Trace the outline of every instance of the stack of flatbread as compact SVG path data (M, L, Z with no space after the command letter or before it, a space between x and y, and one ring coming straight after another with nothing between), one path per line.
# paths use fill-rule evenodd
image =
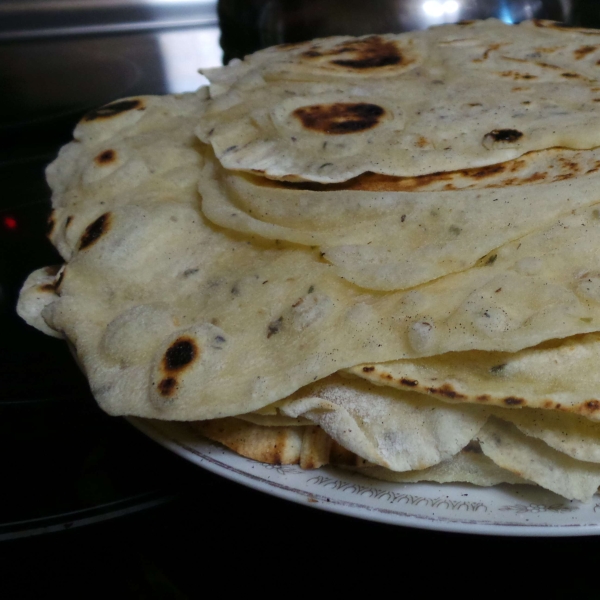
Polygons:
M544 21L511 26L492 20L434 28L425 32L357 38L339 37L268 49L223 68L205 72L211 85L193 94L122 99L87 114L46 174L53 193L50 237L66 264L37 271L25 281L17 311L38 330L68 340L100 406L110 414L193 422L200 432L253 459L313 468L329 463L349 466L376 477L404 482L535 483L570 499L589 500L600 484L600 31L565 29Z

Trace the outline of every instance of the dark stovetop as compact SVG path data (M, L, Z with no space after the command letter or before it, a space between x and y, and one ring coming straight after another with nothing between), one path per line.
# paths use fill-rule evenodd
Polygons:
M199 30L182 30L179 39L173 31L81 37L63 37L6 41L0 45L0 89L9 93L0 94L0 310L2 329L0 336L0 447L4 455L13 457L3 472L5 489L0 517L0 539L26 535L110 518L114 515L133 511L170 500L175 494L173 459L120 420L107 418L95 405L83 376L76 367L64 343L40 334L18 318L14 312L18 291L28 273L44 265L63 262L44 236L49 208L49 191L44 180L44 168L69 139L75 123L85 111L118 97L148 93L166 93L176 87L165 52L175 56L191 49L210 57L203 45L213 39L213 64L219 63L220 51L215 43L218 31L214 23ZM192 70L189 76L191 89L201 83L201 78Z
M139 13L140 0L130 0L125 18L115 12L62 17L58 14L3 19L11 2L0 0L0 454L3 458L0 509L0 552L4 550L0 580L0 590L10 590L6 597L39 597L50 589L62 589L66 595L93 597L123 592L126 597L194 597L206 587L211 568L221 562L271 582L284 574L287 584L301 564L305 579L320 570L354 576L353 569L376 574L395 566L394 574L417 565L458 574L495 565L549 564L559 553L562 573L580 572L600 557L594 539L528 540L494 539L405 529L351 519L293 504L247 489L193 466L149 440L123 420L108 417L98 409L65 344L31 329L14 314L17 293L28 273L37 268L62 261L44 236L50 196L42 171L69 139L74 125L85 111L121 96L191 90L202 83L194 68L219 65L222 55L215 3L198 0L195 13L167 9L168 2L156 13ZM239 0L219 3L225 58L240 56L263 45L345 32L354 34L403 29L412 23L392 2L337 2ZM571 23L600 25L597 5L559 1L546 3L549 18L568 7ZM583 576L565 583L564 588L585 598L590 589ZM536 2L483 2L491 10ZM424 580L431 590L442 582ZM404 8L417 0L395 3ZM564 589L554 580L552 590ZM44 4L33 0L23 5Z

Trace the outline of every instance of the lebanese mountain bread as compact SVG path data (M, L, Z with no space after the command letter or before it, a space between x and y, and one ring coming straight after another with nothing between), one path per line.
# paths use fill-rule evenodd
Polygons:
M226 169L260 172L269 178L337 183L369 171L388 175L413 176L495 164L521 156L529 151L561 146L573 149L589 149L600 145L600 87L597 62L600 58L600 33L572 30L537 21L511 26L492 20L437 27L425 31L358 38L334 38L264 50L231 67L204 72L211 82L211 99L197 129L201 141L211 145L218 159Z
M529 154L519 159L486 168L408 179L365 176L341 186L323 186L284 184L224 170L210 152L205 155L207 163L199 183L203 213L216 224L229 229L274 240L282 240L319 248L323 257L334 266L337 274L362 287L387 291L410 288L454 272L467 269L492 250L552 223L556 218L577 208L597 203L600 199L600 150L578 151L553 149Z
M487 352L453 352L431 357L352 367L349 372L375 383L418 392L451 402L470 403L518 408L524 407L549 409L582 415L594 421L600 420L600 333L594 333L551 341L534 348L527 348L515 353ZM547 419L558 419L559 427L570 428L566 415L547 415ZM550 423L541 421L536 429L546 429ZM531 430L535 423L530 423L526 429Z

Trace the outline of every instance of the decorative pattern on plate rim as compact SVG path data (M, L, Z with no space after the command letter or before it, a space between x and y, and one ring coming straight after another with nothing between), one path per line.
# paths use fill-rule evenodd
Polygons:
M579 510L579 506L575 506L566 504L560 504L546 505L530 503L531 504L522 504L506 505L499 508L502 511L513 511L517 514L553 512L560 513L575 511ZM594 511L597 509L594 506Z
M307 483L331 488L337 490L374 498L380 500L387 500L390 504L403 503L418 506L422 504L435 508L445 508L449 510L458 510L477 511L481 509L483 512L487 512L488 508L484 503L459 500L452 500L447 497L437 497L433 498L401 493L390 490L384 490L370 486L345 481L321 475L316 476L308 479Z

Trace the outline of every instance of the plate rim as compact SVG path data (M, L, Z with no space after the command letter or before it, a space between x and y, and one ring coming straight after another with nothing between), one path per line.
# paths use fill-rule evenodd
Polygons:
M290 487L243 470L202 453L156 426L151 420L134 417L124 417L130 424L142 433L172 452L194 464L226 479L263 493L301 505L336 514L398 527L407 527L437 532L506 537L576 537L600 535L600 517L597 523L587 523L559 524L555 525L508 522L483 523L468 519L460 520L403 513L396 510L373 507L355 502L332 499L307 490ZM249 465L262 464L239 455L219 444L215 444L224 454L247 461ZM198 432L193 433L201 441L211 443ZM185 422L164 422L170 425L190 425ZM338 474L341 470L328 466L327 472L333 471ZM356 474L342 471L343 476Z

